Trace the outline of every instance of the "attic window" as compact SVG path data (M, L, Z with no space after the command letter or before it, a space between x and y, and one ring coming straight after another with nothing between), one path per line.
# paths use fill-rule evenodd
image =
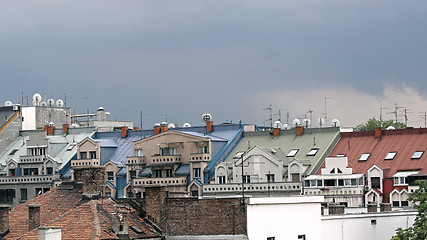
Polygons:
M291 149L287 155L286 157L293 157L298 153L299 149Z
M74 145L70 145L66 150L67 151L71 151L74 147Z
M243 151L238 151L240 152L237 152L235 156L234 155L233 159L238 159L242 158L242 157L244 153Z
M317 153L319 149L317 148L312 148L307 154L307 156L315 156Z
M358 161L367 161L370 155L370 153L363 153L359 159Z
M384 159L385 160L393 160L397 153L398 152L389 152Z
M14 155L18 150L19 149L14 149L8 154L10 155Z
M424 152L425 151L417 151L412 155L411 159L420 159Z
M345 157L347 155L345 154L337 154L336 157Z

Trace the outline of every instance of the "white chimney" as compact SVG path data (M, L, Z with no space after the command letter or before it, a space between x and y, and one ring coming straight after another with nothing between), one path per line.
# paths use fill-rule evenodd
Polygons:
M39 236L39 240L61 240L62 238L62 234L61 227L40 227L38 228Z

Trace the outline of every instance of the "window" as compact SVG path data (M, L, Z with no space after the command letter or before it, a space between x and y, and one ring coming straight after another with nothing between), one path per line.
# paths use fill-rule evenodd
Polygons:
M194 197L198 197L198 190L192 190L191 192L191 196Z
M169 148L169 151L170 155L177 155L177 148L176 147L174 148Z
M21 189L20 190L20 200L22 201L26 201L28 200L27 193L27 189L25 188Z
M198 149L198 153L208 153L207 148L207 146L199 146Z
M411 159L420 159L424 152L425 151L417 151L412 155Z
M267 240L275 240L275 237L267 237Z
M364 185L364 180L362 176L360 179L359 177L359 184L357 185Z
M275 182L275 175L273 174L266 174L267 183L268 182Z
M317 153L319 149L317 148L312 148L307 154L307 156L315 156Z
M107 181L113 181L114 179L114 172L112 171L107 171Z
M394 177L394 185L406 185L408 184L406 179L407 178L402 176L400 177Z
M344 186L344 179L338 179L338 186Z
M201 169L199 168L193 168L193 178L201 178Z
M218 176L218 183L221 184L225 184L226 182L225 183L225 179L226 181L225 176Z
M156 178L161 178L162 176L162 171L160 170L154 170L154 174Z
M135 149L135 156L141 157L142 155L143 157L143 153L142 149Z
M90 156L90 159L96 159L96 151L91 151L89 152Z
M158 149L160 150L159 154L162 156L166 156L169 155L169 148L167 147L163 148Z
M347 155L345 154L337 154L336 157L345 157Z
M129 170L129 175L130 179L135 179L136 177L136 171L135 170L131 170L130 172Z
M250 183L250 175L243 175L243 182L246 183Z
M317 180L317 186L323 186L323 181L321 180Z
M398 152L389 152L384 159L385 160L393 160L397 153Z
M357 186L357 180L355 179L351 179L351 186Z
M46 169L47 175L49 175L53 174L53 167L47 167Z
M351 184L351 179L347 179L343 180L345 181L345 186L350 186Z
M172 169L166 169L164 170L165 172L165 177L172 177Z
M398 201L393 201L392 204L394 207L399 207L399 203L401 202Z
M291 149L287 155L286 157L293 157L298 153L299 149Z
M80 159L87 159L87 152L80 152Z
M305 180L304 183L305 188L306 187L310 187L310 180Z
M38 168L25 168L24 171L24 175L28 176L29 175L38 175Z
M9 176L14 176L15 174L15 169L9 169Z
M314 187L315 186L316 186L317 181L315 180L310 180L310 185Z
M370 155L370 153L363 153L359 159L358 161L367 161Z
M303 235L298 235L298 239L305 240L306 240L306 238L305 234L301 234Z
M324 182L325 187L330 186L336 186L336 179L325 179Z
M380 177L371 177L371 187L374 188L378 189L382 188L379 186L381 186L380 183Z
M408 206L408 201L401 201L401 206L403 207Z
M238 159L242 158L242 157L245 152L241 151L240 151L238 152L237 152L233 158L234 159Z

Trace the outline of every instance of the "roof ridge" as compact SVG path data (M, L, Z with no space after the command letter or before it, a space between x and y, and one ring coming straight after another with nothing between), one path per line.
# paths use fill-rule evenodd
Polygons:
M94 238L95 240L99 240L101 235L101 229L100 222L97 210L97 204L96 200L93 200L88 203L90 203L91 211L93 219L94 227Z

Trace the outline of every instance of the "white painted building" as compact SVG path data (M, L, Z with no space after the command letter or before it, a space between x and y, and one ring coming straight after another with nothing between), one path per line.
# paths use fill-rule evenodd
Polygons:
M253 198L249 199L247 210L248 239L262 240L301 239L310 240L350 240L371 239L375 240L382 239L391 239L395 234L395 230L400 227L405 228L412 226L417 213L416 211L399 211L367 213L357 213L337 215L321 215L321 203L325 201L323 196L294 196L296 197L272 198Z

